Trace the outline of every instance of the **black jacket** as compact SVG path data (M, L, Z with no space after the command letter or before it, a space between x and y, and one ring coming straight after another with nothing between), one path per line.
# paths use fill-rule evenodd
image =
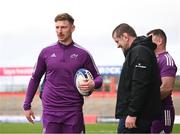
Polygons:
M153 119L160 115L160 78L158 66L154 50L156 46L152 41L151 37L147 37L143 36L141 37L137 37L133 42L133 43L129 49L124 53L125 55L125 62L124 62L120 77L117 95L116 112L115 117L116 115L116 118L124 117L128 115L132 116L136 116L137 118L148 119L152 120Z

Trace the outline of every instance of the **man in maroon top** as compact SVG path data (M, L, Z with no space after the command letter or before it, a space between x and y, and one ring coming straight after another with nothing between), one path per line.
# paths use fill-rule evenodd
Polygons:
M44 133L83 133L85 132L83 116L82 108L84 100L82 95L78 91L75 85L74 78L76 71L81 68L87 68L92 74L95 80L90 80L85 82L80 85L81 90L92 90L101 87L102 83L102 78L99 73L92 57L89 52L84 49L80 46L75 43L72 39L72 34L75 29L74 23L74 19L68 13L64 13L56 16L55 20L55 24L58 41L50 46L46 47L40 52L36 66L29 83L23 108L25 112L25 115L29 122L33 123L33 119L35 118L34 114L31 108L31 103L35 94L37 90L41 79L44 74L46 75L45 80L44 87L43 85L42 102L43 110L42 114L43 130Z
M154 29L147 33L148 36L152 36L152 38L153 42L157 44L157 47L155 51L156 54L159 67L161 79L161 84L160 88L162 104L162 116L157 120L153 121L151 129L152 134L153 133L171 133L173 128L174 120L175 116L175 112L171 94L173 94L172 93L174 86L177 69L177 68L173 59L170 54L166 51L166 45L167 39L166 35L164 31L160 29Z

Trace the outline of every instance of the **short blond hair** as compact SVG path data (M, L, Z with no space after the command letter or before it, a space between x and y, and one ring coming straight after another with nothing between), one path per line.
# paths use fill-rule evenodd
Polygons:
M74 24L74 18L70 15L67 13L60 13L62 14L58 14L55 18L54 20L55 22L60 21L66 20L70 22L72 24Z

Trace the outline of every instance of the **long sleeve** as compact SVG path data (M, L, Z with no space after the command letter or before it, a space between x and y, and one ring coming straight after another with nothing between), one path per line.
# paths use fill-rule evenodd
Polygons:
M93 57L89 54L87 57L87 59L85 63L85 67L86 69L87 67L88 71L89 69L92 74L94 78L95 85L95 89L100 88L102 86L103 80L101 76L95 63Z
M142 48L135 51L135 55L132 54L131 56L133 56L132 60L131 65L130 65L133 71L131 72L132 74L131 90L130 99L129 108L128 106L129 115L133 116L137 116L141 110L143 106L149 91L148 92L149 87L151 84L151 76L152 72L151 65L152 64L151 61L150 55L146 49L142 49Z
M46 69L45 61L43 57L43 52L41 52L38 58L37 64L36 65L34 69L34 71L30 80L28 86L26 93L26 95L23 107L25 111L26 110L29 110L31 107L31 103L34 97L39 85L41 78L43 75Z

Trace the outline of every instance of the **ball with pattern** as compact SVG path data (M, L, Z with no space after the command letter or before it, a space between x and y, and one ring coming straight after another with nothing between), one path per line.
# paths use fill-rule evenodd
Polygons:
M93 77L90 71L86 69L82 68L78 70L75 75L75 81L76 87L80 94L84 96L89 96L91 91L92 90L83 91L79 88L79 84L83 82L85 80L91 80L89 79L93 80Z

